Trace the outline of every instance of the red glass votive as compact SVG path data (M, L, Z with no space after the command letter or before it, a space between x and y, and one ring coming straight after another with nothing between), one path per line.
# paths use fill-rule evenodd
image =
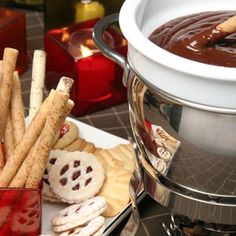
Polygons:
M8 188L10 189L0 189L0 236L12 235L17 236L31 236L40 235L41 229L41 215L42 209L41 211L42 204L41 193L41 189L14 189Z
M92 28L96 22L96 20L91 21L85 22L78 24L71 25L65 28L55 29L46 32L45 37L45 49L47 54L46 77L46 88L48 89L55 88L61 76L68 76L74 79L74 85L72 90L71 97L75 103L72 114L76 116L80 116L112 106L126 101L126 89L122 84L123 70L115 63L101 54L96 48L92 49L92 55L78 57L72 56L73 54L69 48L69 41L74 33L84 29L91 32ZM109 28L108 32L111 36L113 40L112 45L116 51L118 51L124 55L127 53L127 45L120 32L113 28ZM89 44L92 40L92 35L88 42Z
M11 47L16 49L20 51L18 56L16 68L20 74L21 73L23 72L27 69L28 65L28 61L29 59L27 51L26 32L25 18L25 14L22 12L7 9L3 8L0 8L0 55L3 55L4 48L7 47Z

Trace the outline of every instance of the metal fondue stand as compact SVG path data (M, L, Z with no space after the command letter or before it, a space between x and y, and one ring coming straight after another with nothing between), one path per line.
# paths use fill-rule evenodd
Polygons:
M139 150L137 158L141 171L142 178L146 192L159 203L169 209L172 213L170 226L165 226L168 235L210 235L213 231L220 235L236 235L236 160L235 155L224 155L224 151L220 152L217 150L218 144L214 146L214 141L217 135L222 135L226 131L216 126L217 132L211 134L212 128L207 133L208 127L204 125L210 125L209 121L194 123L195 115L201 118L215 117L223 122L234 121L236 113L236 109L228 109L206 106L182 100L155 88L144 78L140 76L134 67L124 59L108 48L103 42L102 37L102 33L107 26L117 21L119 15L112 15L105 18L97 24L94 31L96 44L102 52L120 64L125 70L125 74L128 79L128 94L130 110L130 119L135 140ZM167 169L162 173L158 171L154 168L151 160L157 155L153 149L153 141L149 131L149 124L160 127L170 135L181 143L169 162L167 162ZM199 133L203 132L208 135L200 139L194 132ZM218 123L213 121L213 126ZM220 149L225 149L223 145ZM192 128L197 125L196 129Z

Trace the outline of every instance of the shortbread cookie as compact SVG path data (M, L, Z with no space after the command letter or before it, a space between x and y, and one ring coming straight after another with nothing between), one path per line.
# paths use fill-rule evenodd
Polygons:
M52 220L52 224L55 226L56 225L62 225L71 222L75 221L82 222L77 225L83 224L84 220L90 218L95 215L95 217L99 215L105 211L106 207L106 201L104 197L101 197L97 196L87 200L84 202L78 204L74 204L62 210L55 215Z
M130 145L127 145L121 144L109 149L100 149L100 150L95 152L95 154L99 159L99 161L101 161L103 165L108 165L112 166L118 164L116 165L120 165L131 172L133 172L134 168L134 164L135 162L134 158L135 158L133 150L132 150Z
M96 150L96 148L94 144L85 140L86 139L80 138L78 137L74 142L62 149L64 150L72 152L77 151L84 151L90 153L94 153Z
M102 214L103 216L108 217L112 217L116 215L124 209L129 202L130 198L129 193L129 183L132 173L129 171L125 169L120 166L114 166L110 169L109 166L105 167L106 174L106 178L104 183L103 186L98 194L98 196L102 196L106 199L107 207L106 211Z
M95 155L89 153L83 152L71 152L63 151L57 150L62 152L63 157L57 159L56 163L52 167L48 177L50 184L50 186L53 191L62 201L70 203L79 203L88 199L94 196L98 193L103 184L105 178L104 169L101 163L97 159Z
M62 149L73 142L78 136L79 132L77 125L72 122L68 121L65 121L62 126L60 130L60 134L58 139L56 143L54 144L53 149Z
M61 236L100 236L102 235L105 228L104 226L105 222L105 218L101 216L98 216L85 224L82 226L78 226L80 227L73 228L58 235Z

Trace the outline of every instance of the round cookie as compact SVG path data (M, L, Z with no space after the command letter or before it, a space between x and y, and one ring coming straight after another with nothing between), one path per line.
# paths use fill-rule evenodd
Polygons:
M53 149L62 149L69 145L70 144L77 138L79 134L79 130L77 126L77 125L72 122L68 121L65 121L61 127L60 130L58 139L55 144L54 143Z
M162 147L158 147L157 150L158 156L162 159L167 162L170 161L171 157L171 153L169 151Z
M90 219L94 218L94 217L98 216L105 211L106 207L106 201L104 197L101 197L97 196L80 203L71 205L60 211L52 218L52 223L54 226L57 225L61 225L76 221L78 222L78 225L82 224Z
M50 152L49 159L47 163L46 169L45 169L43 177L43 198L46 200L53 202L60 202L60 198L59 200L57 197L52 191L50 187L50 183L48 179L48 174L51 170L52 165L54 165L59 157L59 159L62 155L62 153L58 150L51 150Z
M64 233L59 234L59 236L92 236L98 236L102 235L105 228L104 226L105 222L105 218L101 216L98 216L96 217L90 221L84 224L83 227L79 226L71 229L67 231L62 232Z
M99 191L103 184L105 177L104 169L101 163L97 159L95 155L89 153L76 151L72 152L63 151L57 150L62 153L63 157L57 159L56 163L51 167L51 170L48 174L48 179L52 190L62 201L70 203L79 203L88 199L96 195Z

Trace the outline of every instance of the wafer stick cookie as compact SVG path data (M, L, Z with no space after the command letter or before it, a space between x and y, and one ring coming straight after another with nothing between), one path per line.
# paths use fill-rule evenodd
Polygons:
M29 151L32 147L36 141L40 134L44 126L48 112L50 109L51 102L55 95L55 91L53 90L52 90L49 95L41 106L39 110L34 118L30 123L27 129L26 130L24 135L19 144L17 145L12 154L7 161L3 169L0 173L0 186L3 187L7 187L16 173Z
M35 115L43 101L44 87L45 74L46 54L43 50L35 50L34 52L32 70L32 78L30 96L30 101L29 118L32 119Z
M0 99L1 103L0 110L0 140L2 140L5 128L6 122L9 106L10 99L13 81L12 79L16 64L16 62L18 54L18 50L10 48L5 48L4 50L2 68L2 72L0 88ZM1 169L4 165L3 155L1 149L0 150L0 167Z
M2 72L2 66L3 62L4 61L0 60L0 82L1 84Z
M69 94L57 91L56 90L56 94L52 102L51 109L51 110L46 120L46 122L38 141L36 149L37 149L37 154L36 158L37 158L32 167L27 179L26 184L26 188L37 188L43 175L48 159L50 150L51 150L53 144L54 138L60 127L61 121L61 119L65 110L66 110L66 106L69 98Z
M16 146L19 143L23 136L25 132L25 127L24 112L24 108L22 95L21 88L21 84L18 73L16 70L14 73L13 79L13 83L11 99L10 101L11 115L13 130L14 138Z
M4 136L5 153L6 161L12 153L15 147L15 145L13 133L13 129L11 117L10 111L9 110L8 114Z
M37 153L38 144L37 142L31 149L29 153L24 161L21 166L17 173L11 182L9 186L10 187L14 187L19 188L24 187L28 176L34 162L35 158L38 154ZM74 103L72 100L68 100L64 113L62 116L62 121L61 119L60 124L62 123L65 118L70 112L72 109L74 105ZM36 141L38 142L38 140Z

